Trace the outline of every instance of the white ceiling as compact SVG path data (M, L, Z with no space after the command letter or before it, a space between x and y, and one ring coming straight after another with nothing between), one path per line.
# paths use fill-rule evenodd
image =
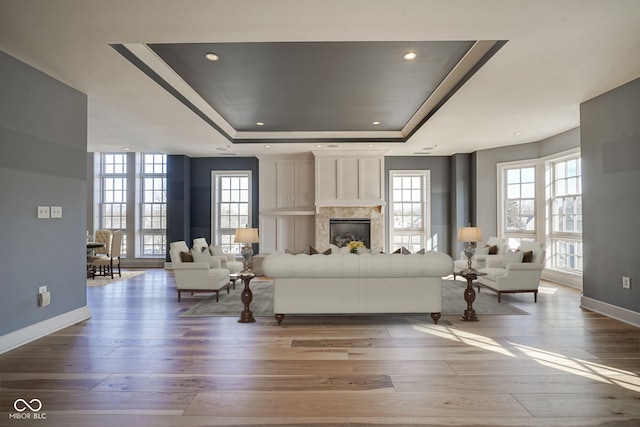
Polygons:
M0 0L0 49L88 95L89 105L88 151L120 151L125 147L140 151L201 156L274 154L308 152L318 144L277 144L265 149L264 144L233 144L111 48L111 44L228 42L509 40L407 143L374 144L375 149L387 149L391 155L410 155L417 152L445 155L540 140L579 126L579 104L640 76L640 1L636 0L446 0L320 0L223 0L134 0L94 0L18 1ZM367 143L342 145L334 149L369 149Z

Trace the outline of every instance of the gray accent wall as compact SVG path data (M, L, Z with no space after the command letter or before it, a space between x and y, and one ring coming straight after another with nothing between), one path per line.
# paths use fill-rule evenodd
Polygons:
M640 110L640 78L580 105L583 173L583 219L584 265L583 292L585 297L640 313L640 265L635 247L640 236L640 191L637 186L640 181L640 123L638 119ZM629 291L622 288L622 276L632 277L632 287Z
M0 293L0 337L82 307L86 307L86 205L87 195L86 172L87 146L87 96L0 51L0 243ZM36 208L40 206L63 206L62 219L36 219ZM40 308L37 303L38 286L46 285L51 293L51 305Z
M229 171L252 170L252 222L251 227L257 228L259 223L259 205L258 201L259 189L259 166L258 159L253 157L239 158L212 158L208 157L196 158L172 155L167 157L167 194L168 206L167 229L167 243L184 240L190 248L193 238L204 237L211 244L211 217L212 171ZM258 245L254 245L254 252L258 254Z
M439 252L450 253L450 213L451 207L450 202L451 184L450 186L451 163L450 157L422 156L390 156L385 158L385 200L389 200L389 170L429 170L431 185L431 238L437 239L437 248ZM388 224L390 212L388 204L385 211L385 220ZM389 231L387 226L385 234L385 241L389 242Z

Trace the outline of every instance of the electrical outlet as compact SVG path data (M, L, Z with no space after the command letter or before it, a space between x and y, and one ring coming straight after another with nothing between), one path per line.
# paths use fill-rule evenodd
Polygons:
M629 277L623 276L622 281L622 285L624 289L631 289L631 278Z
M48 206L38 206L37 209L37 218L42 219L46 219L50 218L50 207Z
M40 286L38 289L38 293L41 294L47 292L47 287L45 284L44 286Z
M62 218L62 206L51 206L50 209L51 209L50 214L51 212L51 218Z

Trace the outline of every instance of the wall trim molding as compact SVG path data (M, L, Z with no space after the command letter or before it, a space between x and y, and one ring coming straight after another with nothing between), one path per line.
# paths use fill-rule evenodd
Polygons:
M89 308L86 304L85 306L79 308L37 323L30 325L26 327L7 334L0 337L0 354L4 353L72 325L90 318L91 316Z
M636 327L640 327L640 313L597 300L588 297L582 296L581 299L580 307L592 311L596 312Z

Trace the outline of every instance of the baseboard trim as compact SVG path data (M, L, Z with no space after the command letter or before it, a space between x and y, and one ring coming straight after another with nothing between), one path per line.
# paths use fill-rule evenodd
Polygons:
M26 327L2 336L0 336L0 354L4 353L67 327L90 318L91 314L88 305Z
M583 296L582 295L580 307L592 311L596 312L636 327L640 327L640 313L623 308L614 305L590 298Z

